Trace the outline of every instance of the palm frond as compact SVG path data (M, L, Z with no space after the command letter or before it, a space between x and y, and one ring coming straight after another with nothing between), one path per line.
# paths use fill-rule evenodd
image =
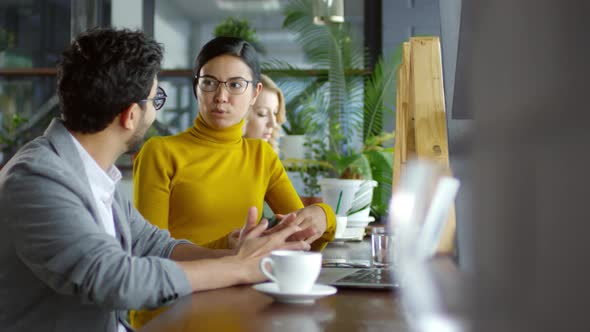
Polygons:
M330 115L328 109L328 104L327 100L328 96L327 89L327 85L316 85L308 92L300 105L301 110L306 118L306 125L308 129L308 134L319 137L326 137L329 132L329 121Z
M374 214L380 216L386 215L389 199L391 197L392 187L393 161L393 148L388 148L380 151L374 150L364 152L364 154L367 158L371 166L371 172L373 179L379 183L379 186L374 191L372 209Z
M299 135L307 133L307 115L302 110L300 106L305 104L307 99L311 92L317 90L317 86L326 80L325 78L321 78L305 76L301 77L286 77L280 76L276 77L271 72L269 75L283 92L285 99L286 114L287 122L282 125L283 128L288 135Z
M304 69L293 65L284 60L273 58L271 58L261 63L261 68L264 73L274 78L283 77L289 77L306 78L310 76L310 70ZM327 71L314 71L316 77L327 77Z
M274 80L283 92L285 97L286 107L287 110L293 110L297 108L306 101L309 95L325 82L325 79L319 79L311 77L294 79L278 78Z
M297 67L286 61L279 59L275 58L271 58L261 63L261 68L263 71L284 70L301 70L303 69Z
M363 118L362 113L362 90L363 86L361 77L348 75L345 72L354 65L362 65L363 52L354 46L350 37L350 30L345 24L325 27L329 34L330 38L329 43L324 46L330 50L331 58L329 72L330 91L329 108L331 116L329 121L340 124L339 128L331 127L341 131L341 141L336 141L331 145L334 145L342 155L347 156L352 154L355 150L353 144L354 139L362 129ZM335 140L337 135L331 134L331 139Z
M372 136L378 135L382 132L383 124L383 114L385 110L394 113L393 108L384 107L384 105L393 105L393 102L386 102L386 97L390 100L395 100L397 77L397 69L401 61L401 46L396 50L391 57L386 60L380 58L376 64L372 75L365 81L364 110L364 115L365 119L363 131L363 138L366 139Z
M285 19L283 23L283 27L294 33L298 42L302 47L304 52L309 58L308 60L315 66L321 68L325 68L329 67L330 59L330 51L324 46L329 43L330 39L329 31L323 26L312 25L313 19L312 5L310 0L292 0L287 5L285 11Z
M302 47L308 61L315 69L327 69L328 81L324 83L318 80L318 89L306 97L301 107L302 111L306 114L307 122L312 133L327 140L327 145L331 153L328 158L334 164L347 164L347 167L335 167L339 169L350 168L354 166L352 161L357 159L362 147L363 124L365 120L363 104L364 96L363 88L364 82L362 75L349 75L350 71L363 68L366 52L363 47L356 44L351 27L348 23L319 26L313 24L313 17L311 0L290 0L285 11L286 16L283 26L295 34L297 41Z

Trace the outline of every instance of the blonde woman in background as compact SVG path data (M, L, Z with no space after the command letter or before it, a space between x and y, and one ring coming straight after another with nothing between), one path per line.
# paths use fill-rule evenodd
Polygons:
M244 127L244 137L249 138L259 138L268 142L277 153L279 152L278 141L280 133L280 127L286 120L286 110L284 97L281 90L271 78L266 75L261 74L262 89L254 104L250 109L249 113L246 117L246 123Z

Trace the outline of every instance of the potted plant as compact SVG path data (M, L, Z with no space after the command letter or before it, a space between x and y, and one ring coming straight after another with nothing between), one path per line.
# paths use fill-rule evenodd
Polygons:
M393 134L382 132L382 111L393 111L392 107L383 108L385 96L395 90L395 70L402 53L397 51L393 58L386 61L379 61L370 77L366 79L360 75L349 74L363 67L364 52L356 47L351 33L346 23L317 26L313 24L313 15L310 2L305 0L293 0L288 4L284 26L294 32L309 61L319 68L327 68L329 78L316 89L308 101L305 114L308 118L308 135L321 139L327 149L322 161L330 165L325 172L327 177L321 180L324 185L323 195L334 208L337 204L345 211L338 211L339 214L351 214L355 195L358 200L365 199L359 190L362 186L372 193L373 178L384 190L379 190L376 199L371 199L374 214L383 216L386 212L386 204L382 201L390 196L392 171L393 148L387 147L387 143L392 141Z
M303 195L301 195L301 199L306 206L315 203L323 202L321 195L321 187L319 183L320 179L331 166L331 165L323 161L326 153L325 145L323 144L323 140L310 136L306 136L306 140L304 144L306 150L305 153L305 159L300 162L298 166L298 170L304 186Z
M227 37L235 37L240 38L248 42L253 45L257 52L264 54L265 52L264 48L263 48L257 35L256 30L251 27L250 22L246 19L241 19L234 17L227 17L226 19L217 25L214 29L213 35L216 37L224 36Z
M306 130L304 122L304 112L299 108L291 109L287 108L286 115L286 122L281 126L285 134L286 135L281 136L279 142L281 159L288 162L291 161L304 159L306 151L305 145L306 141Z

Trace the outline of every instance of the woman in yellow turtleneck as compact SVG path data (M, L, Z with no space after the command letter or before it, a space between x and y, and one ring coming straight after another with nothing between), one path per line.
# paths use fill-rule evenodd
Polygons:
M260 214L265 200L278 215L297 211L297 220L302 229L294 239L302 239L311 243L314 250L320 250L334 237L335 225L335 216L329 205L321 204L304 207L275 152L269 144L263 140L242 138L244 118L261 91L260 70L255 50L250 44L240 39L227 37L219 37L207 42L195 60L193 88L199 107L199 113L192 128L178 135L152 138L144 144L134 163L134 195L137 208L147 220L161 228L168 229L174 237L187 239L197 244L217 248L231 248L229 234L243 226L249 207L256 206ZM140 312L132 316L135 326L145 323L150 315Z

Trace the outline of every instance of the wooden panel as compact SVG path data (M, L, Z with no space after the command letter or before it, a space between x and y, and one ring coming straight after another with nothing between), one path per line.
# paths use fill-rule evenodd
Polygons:
M411 39L411 57L412 93L411 100L414 111L415 122L416 138L416 152L421 157L435 160L446 168L449 168L448 153L448 145L442 71L442 63L439 38L434 37L419 37Z
M404 165L409 158L415 157L416 152L415 129L414 107L411 99L410 98L412 94L413 88L411 72L412 65L411 60L411 46L410 42L405 42L403 50L403 57L406 61L406 64L404 68L404 81L405 87L403 88L404 102L405 137L406 141L403 147L404 149L404 158L402 161Z
M396 104L396 132L393 183L394 189L399 182L400 176L404 172L406 161L415 157L433 160L442 167L444 173L450 174L444 92L443 87L442 64L440 42L437 37L412 37L409 42L404 43L402 57L402 63L398 71L398 90ZM450 210L448 220L437 253L449 253L453 251L456 225L455 220L455 210L453 205Z
M409 42L404 42L402 50L402 61L398 69L397 76L396 112L396 120L394 152L393 179L392 187L395 187L399 182L400 175L402 174L404 166L407 160L408 142L413 141L408 134L408 129L412 129L409 123L409 112L408 108L409 104L409 95L408 91L409 83L409 54L410 46Z
M392 184L392 188L395 188L399 182L399 180L401 173L401 166L403 158L403 154L405 147L405 129L403 115L404 111L403 92L402 92L405 85L403 72L405 63L402 58L402 62L398 68L397 75L397 90L396 99L395 130L394 151Z
M397 84L396 107L396 111L395 118L396 124L394 146L393 170L392 181L392 188L395 188L399 182L401 171L402 149L402 145L404 134L404 126L399 124L403 123L402 116L402 98L401 94L402 78L402 66L400 65L397 75Z
M455 246L454 242L456 229L456 224L455 205L453 204L450 209L448 218L444 229L442 238L438 248L437 253L446 254L452 254Z

